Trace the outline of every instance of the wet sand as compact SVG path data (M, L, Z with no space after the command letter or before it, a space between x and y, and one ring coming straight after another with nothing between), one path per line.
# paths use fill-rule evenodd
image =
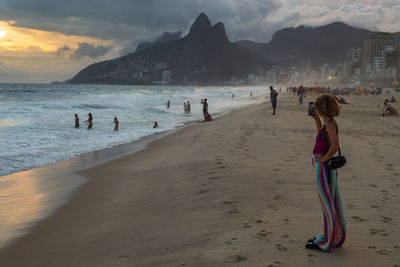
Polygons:
M348 231L347 239L343 247L330 254L304 249L305 240L322 231L322 214L315 190L311 154L316 134L313 122L306 114L307 105L299 106L295 98L290 97L278 102L277 115L273 116L270 103L248 107L218 118L209 123L201 123L184 128L171 135L152 142L147 149L82 172L89 181L82 186L72 199L53 216L40 223L32 232L0 252L1 266L243 266L392 266L400 263L399 205L400 177L399 154L400 117L381 117L377 105L383 103L385 96L353 96L347 99L352 104L344 106L339 120L341 149L349 161L339 172L339 181ZM306 97L305 102L311 101L313 97Z

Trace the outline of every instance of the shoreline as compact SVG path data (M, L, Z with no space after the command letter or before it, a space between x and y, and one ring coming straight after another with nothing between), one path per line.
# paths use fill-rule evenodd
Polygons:
M0 252L0 261L9 266L186 266L228 266L236 263L245 266L289 266L294 262L299 266L321 265L332 266L392 266L400 261L399 216L396 212L400 183L400 167L396 161L400 125L398 119L379 116L376 105L383 97L354 96L349 99L352 104L344 106L339 120L342 152L350 160L339 172L339 180L349 234L344 247L332 253L305 250L304 242L322 227L320 206L316 195L311 164L311 153L315 135L315 127L306 114L307 105L299 106L294 98L278 99L277 115L271 116L271 106L265 103L246 107L217 118L211 123L195 124L150 143L147 149L80 172L90 180L54 215L40 223L33 231Z
M150 143L154 141L175 133L184 128L200 123L201 121L194 119L177 126L173 129L166 130L141 137L137 140L81 154L69 159L62 160L54 163L35 168L0 176L1 182L7 185L11 185L5 193L9 195L8 199L0 198L0 206L9 208L9 203L21 202L11 207L13 209L20 210L23 214L10 213L6 210L0 210L0 213L5 217L12 217L12 223L3 223L2 228L7 230L0 237L0 250L12 244L31 232L38 224L57 213L57 211L69 202L80 188L89 180L80 173L86 170L136 153L147 148ZM234 107L213 115L214 119L223 116L225 116L234 111L245 108L250 105L244 105L246 106ZM22 183L29 184L32 188L27 192L17 192L21 187ZM28 207L32 199L36 199L37 205L29 210L23 207ZM24 197L9 199L12 193L27 195ZM254 97L255 104L260 104L264 97Z

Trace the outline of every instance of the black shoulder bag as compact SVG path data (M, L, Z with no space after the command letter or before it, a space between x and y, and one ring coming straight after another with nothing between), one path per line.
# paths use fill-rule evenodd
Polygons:
M343 157L341 154L340 146L338 150L338 151L339 152L339 156L334 156L332 157L327 161L325 163L328 169L331 170L343 167L347 161L344 155ZM324 124L323 128L323 132L325 141L328 147L328 151L330 145L325 132L326 127ZM338 134L338 129L336 123L335 125L337 134Z

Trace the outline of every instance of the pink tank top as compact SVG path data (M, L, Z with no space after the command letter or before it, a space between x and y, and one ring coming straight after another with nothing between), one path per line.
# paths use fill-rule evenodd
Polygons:
M318 131L317 137L316 135L316 140L315 145L313 150L313 154L318 154L325 155L328 151L328 144L327 144L325 139L323 135L323 133L324 127L320 127L322 128Z

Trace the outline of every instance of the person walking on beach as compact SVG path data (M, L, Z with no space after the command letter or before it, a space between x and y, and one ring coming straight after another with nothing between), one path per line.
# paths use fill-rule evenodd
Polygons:
M305 96L305 91L302 85L301 85L298 90L297 95L298 93L299 104L302 105L304 96Z
M203 99L201 99L201 104L203 104L203 110L204 120L206 121L208 117L208 107L207 98Z
M117 118L118 117L115 117L113 123L115 124L114 131L114 132L118 132L119 130L119 122Z
M85 122L88 126L87 130L88 129L91 130L93 125L93 118L91 113L89 113L88 116L88 120L84 121L84 124Z
M277 114L276 113L277 100L278 92L276 90L275 91L271 85L270 87L270 98L273 110L272 116L273 115Z
M77 114L75 114L75 128L79 128L79 118Z
M191 113L191 106L189 101L187 101L186 108L187 108L187 112L190 113Z
M154 128L158 128L159 126L157 121L155 121L153 127Z
M317 235L313 238L307 241L305 247L309 249L313 249L331 252L335 249L342 246L346 237L346 227L339 190L337 179L337 169L331 170L327 168L326 163L331 157L335 155L339 148L338 130L338 126L334 117L338 116L340 111L340 107L337 101L333 96L326 94L322 94L317 97L314 104L314 108L317 113L310 114L314 120L318 132L315 145L313 151L313 163L315 170L315 176L317 188L317 192L321 205L324 217L324 224L323 233ZM323 119L324 126L321 122L320 115Z
M170 107L170 103L171 103L169 99L167 102L167 106L168 110Z

